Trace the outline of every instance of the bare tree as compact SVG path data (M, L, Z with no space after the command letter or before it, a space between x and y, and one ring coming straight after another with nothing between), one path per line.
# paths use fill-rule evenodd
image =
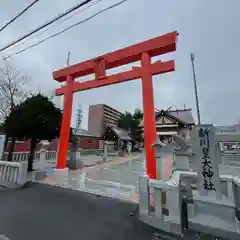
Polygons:
M6 61L4 61L4 63L2 67L0 67L0 120L4 120L6 117L15 106L25 100L26 98L30 93L30 92L25 89L26 84L30 81L30 77L22 75L21 74L17 69L12 66Z
M5 119L14 108L20 103L25 100L30 93L29 91L26 91L25 87L28 82L29 82L30 78L30 77L22 75L21 74L17 69L12 66L6 61L4 61L2 66L0 68L0 122L3 122ZM12 152L14 151L14 147L16 140L15 138L12 138L12 140L8 156L8 158L9 162L12 158ZM6 147L8 140L8 135L7 137L6 135L4 148Z

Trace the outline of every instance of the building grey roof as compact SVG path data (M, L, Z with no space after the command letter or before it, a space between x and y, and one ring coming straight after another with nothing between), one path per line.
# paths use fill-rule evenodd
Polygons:
M192 115L191 109L181 109L179 110L174 110L164 111L170 116L171 116L176 119L181 121L181 122L185 123L189 125L194 125L195 123L194 119Z
M178 121L182 122L184 124L190 125L194 125L195 123L194 119L192 115L191 109L182 109L178 110L163 110L156 112L155 113L155 119L158 120L158 119L161 115L162 114L168 115L168 116L173 118L177 120ZM143 127L143 119L139 125L139 127Z
M127 131L118 127L109 127L112 129L119 139L124 140L129 140L129 141L133 139L129 136L129 135Z
M100 137L100 135L101 134L97 133L90 132L84 129L81 129L73 128L73 134L79 136L83 136L96 137Z
M234 125L218 126L216 126L216 132L220 133L220 132L224 133L222 132L229 133L236 132L240 132L240 124L236 124Z

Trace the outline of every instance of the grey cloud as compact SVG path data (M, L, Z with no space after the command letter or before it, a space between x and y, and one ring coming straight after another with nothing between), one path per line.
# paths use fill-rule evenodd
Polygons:
M54 88L59 85L52 80L52 71L66 65L67 52L71 51L71 64L76 63L101 54L120 48L175 30L180 31L177 52L170 55L176 59L176 72L154 77L155 107L160 108L166 108L170 106L174 108L180 108L185 105L192 108L195 115L195 101L193 91L191 64L189 54L193 51L196 55L196 71L199 90L202 119L204 123L227 124L232 124L237 122L240 115L238 108L238 90L240 86L238 70L240 51L238 45L240 41L239 27L240 19L238 11L240 7L240 2L236 0L229 1L223 0L187 0L183 1L175 0L168 1L160 0L129 0L128 2L85 23L67 32L60 36L46 42L19 55L12 57L11 61L21 70L28 73L33 79L33 87L39 87L45 90ZM142 107L141 81L132 82L81 92L75 95L74 102L74 109L81 103L84 114L84 127L87 123L88 104L103 102L123 111L131 111L136 107ZM1 46L21 35L75 4L80 1L62 1L58 0L50 1L43 0L25 15L5 31L1 33L0 44ZM62 25L56 24L50 31L45 33L37 39L31 41L36 41L75 22L88 16L102 8L117 1L103 0L100 4L89 10L76 16ZM31 0L11 2L6 0L0 10L0 22L4 22L23 8L23 3L27 5ZM16 48L3 53L5 54L13 52L20 48Z

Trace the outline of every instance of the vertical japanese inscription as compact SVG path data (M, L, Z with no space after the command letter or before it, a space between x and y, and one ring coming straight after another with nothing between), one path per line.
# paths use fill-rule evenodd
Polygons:
M200 128L198 132L202 154L201 161L201 173L203 177L203 186L205 190L209 190L216 191L216 189L213 182L212 181L212 177L213 179L214 175L212 164L212 158L211 158L209 153L210 149L210 145L209 136L210 130L207 128Z

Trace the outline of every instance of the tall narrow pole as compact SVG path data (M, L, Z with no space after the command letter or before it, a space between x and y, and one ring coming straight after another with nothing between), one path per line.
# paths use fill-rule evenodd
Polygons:
M69 67L70 57L71 52L68 52L67 61L67 67Z
M193 53L191 53L191 57L192 67L193 74L194 88L196 102L197 114L198 122L199 126L201 124L200 113L199 100L198 96L198 92L196 80L195 67L194 63L194 59L195 57Z

